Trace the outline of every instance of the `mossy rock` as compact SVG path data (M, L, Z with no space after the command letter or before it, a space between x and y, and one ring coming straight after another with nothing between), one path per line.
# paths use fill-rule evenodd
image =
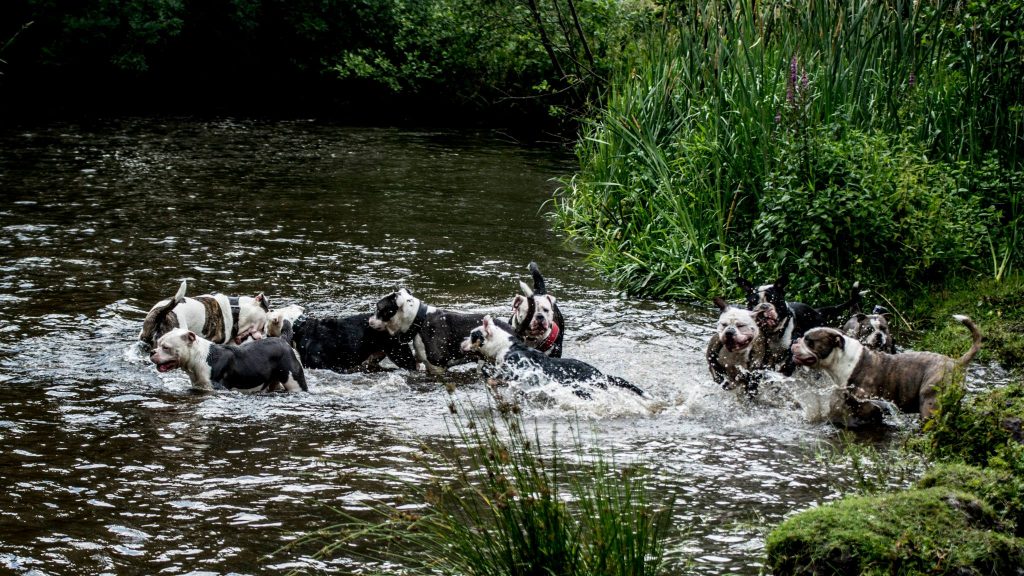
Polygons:
M1024 395L1024 385L1016 383L969 398L965 398L964 391L952 388L939 394L939 413L926 425L926 450L931 457L947 461L961 460L969 464L1006 469L1024 478Z
M1024 536L1024 478L1019 477L1004 469L982 468L961 464L939 464L930 469L917 483L918 488L944 487L971 493L990 505L1006 527L1006 531L1011 532L1018 536Z
M884 575L947 574L951 575L992 574L1016 575L1024 573L1024 540L998 530L1003 526L1000 516L988 502L967 492L943 487L934 487L872 497L854 497L800 513L787 520L772 532L767 539L768 565L775 576L842 574Z

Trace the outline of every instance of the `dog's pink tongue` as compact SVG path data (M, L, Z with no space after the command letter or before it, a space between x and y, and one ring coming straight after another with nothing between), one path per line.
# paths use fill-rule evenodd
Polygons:
M164 373L172 370L176 367L174 363L164 363L157 366L159 372Z

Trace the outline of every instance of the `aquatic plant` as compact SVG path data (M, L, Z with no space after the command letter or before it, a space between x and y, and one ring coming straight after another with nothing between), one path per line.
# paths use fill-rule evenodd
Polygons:
M560 448L556 429L545 443L536 424L530 425L516 404L500 404L481 411L451 403L450 444L442 450L430 447L423 461L428 482L414 488L408 499L418 504L400 507L376 506L377 519L362 519L343 513L343 521L314 535L330 542L318 553L323 559L341 555L361 556L366 560L403 566L406 573L494 576L558 574L644 576L660 573L673 505L672 496L656 496L642 463L619 464L614 457L587 444L575 425L568 435L573 448L565 455Z

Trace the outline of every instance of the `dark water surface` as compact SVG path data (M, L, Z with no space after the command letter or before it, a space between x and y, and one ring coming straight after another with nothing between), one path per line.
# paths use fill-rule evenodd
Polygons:
M346 375L310 370L311 393L291 395L192 394L182 372L159 375L134 346L145 311L188 277L190 293L267 294L275 305L298 304L318 315L359 313L396 286L407 286L429 304L506 315L529 260L538 260L567 319L566 353L645 387L656 400L647 402L613 392L584 402L556 386L523 391L528 412L546 425L581 417L602 445L622 458L647 460L656 466L659 487L677 499L672 573L759 574L765 531L789 513L834 498L846 472L822 466L815 454L834 433L788 401L751 406L712 386L702 356L713 319L708 309L622 298L591 271L544 217L556 176L572 171L572 157L561 149L520 147L489 133L349 128L308 121L132 119L75 124L55 124L0 132L0 439L0 570L20 574L258 574L297 571L353 573L370 567L347 559L316 560L312 544L275 553L294 538L338 521L330 507L357 510L369 501L396 502L423 476L415 456L446 437L447 395L432 377L400 371ZM472 369L457 373L460 401L485 402L485 385Z

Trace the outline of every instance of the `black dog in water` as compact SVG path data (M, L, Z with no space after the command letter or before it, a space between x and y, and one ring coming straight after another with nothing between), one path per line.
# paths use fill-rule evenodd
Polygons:
M295 307L291 310L285 309L274 310L268 314L267 331L269 336L281 336L292 343L305 367L315 369L326 369L338 372L347 372L363 367L375 367L379 361L386 357L390 359L400 368L416 370L417 363L409 344L402 342L400 338L371 328L369 324L371 313L336 318L332 317L318 318L301 314L302 308ZM287 318L297 316L292 321Z
M585 389L585 384L607 390L608 384L628 390L642 397L646 397L645 391L619 377L606 375L587 363L578 360L549 357L539 350L525 346L514 334L510 325L493 319L488 315L483 318L481 326L473 329L462 344L462 349L467 353L476 353L499 366L509 369L511 377L516 378L530 369L539 369L544 375L561 384L571 386L575 395L584 398L591 398L590 392Z

